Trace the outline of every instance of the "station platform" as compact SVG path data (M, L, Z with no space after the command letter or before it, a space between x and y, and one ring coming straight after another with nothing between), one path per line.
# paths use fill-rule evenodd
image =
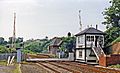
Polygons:
M42 61L72 61L74 60L70 60L67 58L35 58L33 59L27 59L25 60L29 62L32 61L30 62Z

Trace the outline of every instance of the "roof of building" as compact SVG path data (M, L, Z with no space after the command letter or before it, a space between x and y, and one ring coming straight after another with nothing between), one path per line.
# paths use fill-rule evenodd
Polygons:
M62 39L58 37L54 37L52 40L52 41L50 45L51 46L60 46L61 42L62 44Z
M88 27L90 28L87 28L84 30L75 35L76 36L82 35L85 34L100 34L105 35L105 33L99 30L92 27Z

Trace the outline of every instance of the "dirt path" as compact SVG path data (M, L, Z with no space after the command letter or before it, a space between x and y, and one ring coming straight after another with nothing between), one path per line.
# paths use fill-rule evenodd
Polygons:
M13 70L17 67L13 66L1 66L0 64L0 73L13 73Z

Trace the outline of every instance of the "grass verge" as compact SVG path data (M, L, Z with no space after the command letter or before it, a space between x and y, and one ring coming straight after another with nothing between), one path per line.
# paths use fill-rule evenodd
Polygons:
M1 66L6 66L7 64L8 63L4 60L1 60L0 63Z
M19 64L15 64L15 68L16 67L13 71L13 73L22 73L20 72L20 68Z
M120 68L120 64L116 64L118 65L112 65L109 67L114 68Z

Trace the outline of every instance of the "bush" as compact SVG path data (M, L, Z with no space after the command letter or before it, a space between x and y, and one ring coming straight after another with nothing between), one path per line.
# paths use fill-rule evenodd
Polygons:
M118 37L118 38L114 40L111 44L113 44L119 42L120 42L120 37Z
M110 67L115 68L120 68L120 64L116 64L118 65L113 65Z
M0 53L7 53L11 51L4 46L0 46Z

